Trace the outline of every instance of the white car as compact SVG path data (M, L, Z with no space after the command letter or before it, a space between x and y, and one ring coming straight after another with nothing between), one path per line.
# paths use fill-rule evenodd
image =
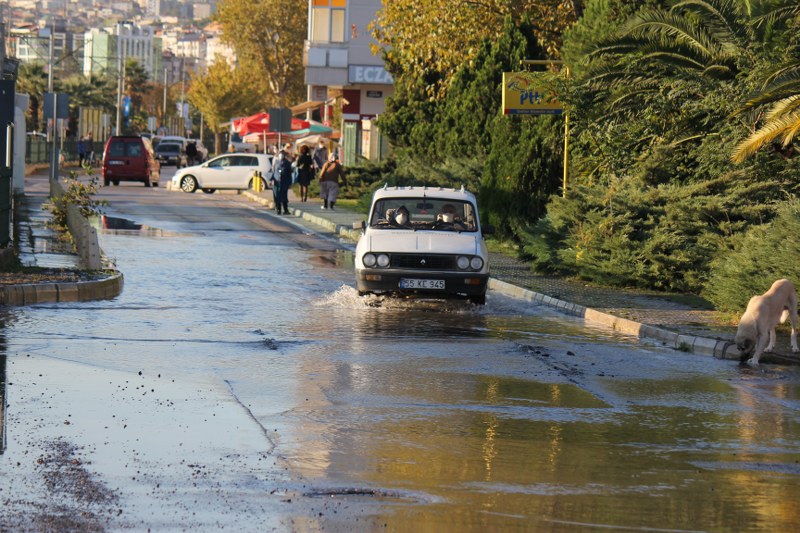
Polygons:
M260 172L261 190L266 190L272 171L272 155L262 154L228 153L213 158L201 164L184 168L175 173L171 181L172 189L179 189L188 193L195 192L198 188L207 193L212 193L219 189L225 189L244 190L253 188L254 177L256 172Z
M362 224L363 232L356 247L355 262L356 281L359 294L394 294L438 299L465 298L478 305L485 303L489 275L488 252L483 236L494 231L489 225L481 229L475 196L465 190L422 187L385 187L374 192L368 220Z

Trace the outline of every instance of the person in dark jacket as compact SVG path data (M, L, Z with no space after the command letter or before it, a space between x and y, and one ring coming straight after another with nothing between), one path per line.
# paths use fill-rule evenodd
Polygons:
M293 170L291 157L287 154L285 150L281 150L275 161L273 175L271 180L273 183L273 193L277 214L282 214L286 215L290 214L288 208L288 192L292 184Z
M297 181L299 185L301 200L302 202L306 202L308 198L308 188L314 176L314 164L309 147L304 145L301 149L300 154L296 162L297 174Z
M324 201L322 209L333 209L338 196L341 182L341 186L347 186L347 184L344 170L335 153L331 153L328 160L321 169L319 177L320 189L320 195Z
M193 166L198 163L198 151L197 147L196 142L192 141L187 144L186 149L186 153L188 161L187 164L189 166Z

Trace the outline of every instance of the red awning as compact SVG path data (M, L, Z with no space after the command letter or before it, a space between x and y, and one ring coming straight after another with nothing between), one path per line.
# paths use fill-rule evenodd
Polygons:
M251 116L242 118L234 121L234 130L243 136L249 133L258 133L269 132L269 113L262 112ZM291 130L300 130L309 127L309 122L300 119L292 118L291 126Z

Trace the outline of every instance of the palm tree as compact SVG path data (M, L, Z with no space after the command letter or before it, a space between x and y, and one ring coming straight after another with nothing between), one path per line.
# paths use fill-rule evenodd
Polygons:
M619 35L599 46L591 55L596 65L588 72L587 87L599 98L605 100L612 115L624 120L640 112L648 97L664 90L664 83L690 82L683 90L704 93L715 89L719 83L735 79L741 69L742 61L754 37L747 22L751 15L746 2L734 0L686 0L676 3L670 10L656 9L646 10L634 16L622 28Z
M29 129L38 130L42 129L39 117L39 111L41 108L46 90L48 85L48 77L43 65L36 63L32 64L24 63L20 65L19 73L16 85L16 92L28 95L30 99L29 108L27 114L30 121Z
M794 62L782 68L780 74L759 93L748 100L739 112L766 105L772 106L764 116L764 123L747 138L735 147L731 159L736 163L740 163L773 141L780 140L783 147L790 145L800 128L800 62Z
M737 113L741 114L747 111L765 106L772 106L764 116L764 123L748 137L735 147L731 159L739 164L765 146L779 139L783 147L789 146L800 129L800 60L792 59L765 76L761 90L749 98ZM793 0L783 2L772 10L756 20L756 24L761 25L781 23L793 18L800 17L800 4Z

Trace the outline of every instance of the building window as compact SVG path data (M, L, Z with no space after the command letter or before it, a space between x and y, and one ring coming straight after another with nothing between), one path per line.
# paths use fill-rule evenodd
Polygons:
M345 22L346 0L312 0L312 25L311 38L313 42L345 43Z

